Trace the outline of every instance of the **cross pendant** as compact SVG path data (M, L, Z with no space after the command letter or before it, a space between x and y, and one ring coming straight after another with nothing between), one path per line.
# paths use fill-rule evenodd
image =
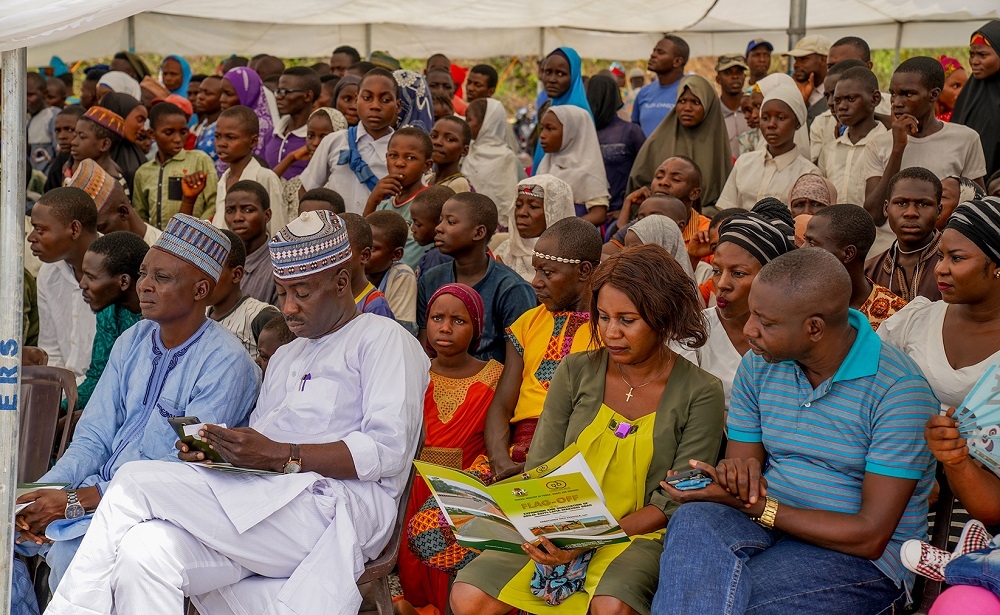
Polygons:
M627 394L626 395L626 400L628 403L633 395L632 391L633 389L631 386Z

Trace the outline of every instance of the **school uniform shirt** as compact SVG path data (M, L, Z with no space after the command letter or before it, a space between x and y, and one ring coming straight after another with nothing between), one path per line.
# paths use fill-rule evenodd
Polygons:
M715 206L720 210L733 207L749 210L762 198L773 197L783 202L787 201L791 188L801 175L818 172L817 167L801 155L795 148L774 158L767 149L746 153L738 158Z
M69 369L76 375L78 384L82 382L91 363L92 347L96 331L96 316L83 299L82 293L72 267L64 261L52 263L42 263L37 278L37 294L39 313L39 347L49 355L48 365Z
M454 260L451 256L442 254L437 247L431 247L421 258L417 268L415 269L415 273L418 279L423 276L424 273L432 268L442 264L450 263Z
M478 359L487 361L491 358L504 363L506 349L505 332L520 316L538 304L533 288L510 268L489 258L486 275L473 286L483 299L484 307L484 327L479 347L469 351ZM419 330L426 329L426 310L429 299L442 285L456 282L454 262L432 268L424 273L418 282L417 303L417 322Z
M344 198L346 211L363 215L370 190L358 180L348 164L339 164L342 155L350 149L347 142L349 131L343 130L329 134L325 137L315 151L306 168L299 177L305 190L326 187L335 191ZM363 123L358 123L356 146L361 157L377 179L387 176L386 153L392 132L375 141L367 132Z
M238 339L246 350L251 358L255 358L258 353L257 341L260 333L264 326L273 318L280 315L279 311L273 306L253 298L245 294L229 312L217 319L213 318L214 307L209 307L206 314L221 325Z
M264 157L272 170L288 155L306 145L307 123L294 130L287 130L291 120L291 116L285 115L276 123L274 131L274 138L269 141L265 148ZM286 180L299 176L305 169L308 163L305 159L293 162L281 177Z
M406 264L411 270L417 267L423 254L430 248L430 243L426 246L422 246L418 244L411 233L407 233L403 256L400 262ZM426 188L423 188L402 203L397 203L395 197L390 197L380 202L376 208L377 211L392 211L403 217L409 227L412 223L412 217L410 213L410 209L414 199L418 193Z
M1000 350L978 363L958 369L952 368L946 354L943 337L943 326L949 304L942 301L931 301L923 297L917 297L881 325L877 333L882 341L901 350L917 364L930 385L942 409L953 407L958 408L970 391L986 370L1000 359Z
M656 79L642 88L636 96L633 106L631 118L632 122L638 123L641 127L647 139L660 123L670 112L674 108L678 94L680 79L671 84L662 87Z
M247 255L241 286L243 292L257 300L272 305L277 305L277 295L273 272L273 266L267 243L266 242L258 248Z
M846 131L839 137L825 144L819 153L818 166L821 174L831 180L837 191L839 203L848 203L864 207L866 183L867 178L865 174L866 146L876 137L889 131L881 122L876 122L874 128L856 143L852 143ZM876 228L876 240L868 254L878 254L888 249L895 240L895 236L887 222ZM813 125L814 131L823 119L822 115Z
M823 148L829 143L833 142L837 136L835 132L837 125L837 120L833 117L832 112L828 109L818 116L812 123L809 129L810 151L810 160L816 165Z
M905 353L879 339L863 314L849 309L849 324L857 331L855 342L834 375L814 388L797 362L770 363L750 352L739 366L732 392L727 425L729 441L761 444L768 453L769 465L764 472L770 496L793 507L856 514L862 502L862 485L866 473L918 482L883 553L871 562L898 586L911 590L915 576L902 565L899 552L903 541L927 537L927 497L933 484L935 464L923 436L925 422L938 411L938 404L918 365Z
M192 214L197 217L204 217L212 204L216 202L218 178L213 161L207 154L198 150L182 150L162 165L155 158L143 164L136 170L133 180L132 206L142 219L159 229L163 229L172 216L180 211L183 196L182 183L184 177L199 172L206 173L206 187L196 199Z
M735 160L740 154L740 147L739 136L749 129L744 115L741 108L734 109L730 109L724 104L720 104L729 139L732 156Z
M941 179L952 175L972 179L984 177L986 173L985 157L978 133L968 127L951 123L943 123L942 129L935 133L925 137L909 136L907 145L902 156L900 168L921 167L928 169ZM865 152L865 178L881 178L884 172L891 153L893 140L891 130L876 136L867 144Z
M390 308L396 320L411 332L416 333L416 310L417 280L412 268L400 261L396 261L384 275L378 287L379 291L384 294Z
M262 185L268 193L271 212L271 217L268 227L269 236L274 235L289 222L288 208L284 196L284 186L282 182L274 172L262 166L254 157L249 162L237 180L252 180ZM231 174L231 168L227 168L220 178L218 184L212 220L215 226L222 229L228 229L225 220L225 200L227 193L227 183Z

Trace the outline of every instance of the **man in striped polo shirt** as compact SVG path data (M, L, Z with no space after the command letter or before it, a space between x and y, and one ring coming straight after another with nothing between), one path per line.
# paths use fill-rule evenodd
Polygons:
M752 613L879 613L905 603L914 578L901 564L898 550L905 539L926 536L927 497L933 480L933 462L923 442L923 424L940 407L916 364L900 351L879 341L862 314L849 308L852 282L835 256L817 248L803 248L774 259L756 277L750 295L751 316L744 330L754 352L745 356L734 381L728 424L727 457L715 468L701 462L691 464L713 478L713 484L696 491L679 491L662 482L664 490L683 505L670 520L661 565L661 581L651 612L733 614Z

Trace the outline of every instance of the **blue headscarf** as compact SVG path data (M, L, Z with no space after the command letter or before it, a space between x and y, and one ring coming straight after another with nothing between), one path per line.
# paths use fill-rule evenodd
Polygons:
M395 70L393 74L399 88L400 109L396 129L408 126L413 126L427 133L431 131L434 123L433 104L425 77L418 72L409 70Z
M582 77L582 65L581 58L575 50L569 47L561 47L548 55L546 60L553 55L560 54L566 58L570 67L570 85L566 92L560 96L551 99L551 107L566 105L573 105L586 110L593 116L586 94L586 90ZM536 146L533 158L532 173L536 170L544 154L539 140ZM540 115L537 119L540 124L542 119Z
M164 57L164 61L171 59L179 63L182 73L182 81L180 86L176 89L171 91L172 94L177 94L187 99L188 94L187 89L192 76L192 71L188 62L182 57L178 55L169 55Z

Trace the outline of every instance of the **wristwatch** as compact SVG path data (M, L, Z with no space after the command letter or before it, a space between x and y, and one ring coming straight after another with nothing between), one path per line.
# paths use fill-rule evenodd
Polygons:
M760 516L756 518L751 519L767 529L773 529L776 517L778 507L778 503L773 497L765 497L765 506Z
M79 501L76 489L70 489L66 491L67 495L67 504L64 515L67 520L77 519L85 516L86 512L84 508Z
M300 452L300 448L298 444L290 444L290 455L289 459L285 464L282 470L284 474L290 474L299 473L302 468Z

